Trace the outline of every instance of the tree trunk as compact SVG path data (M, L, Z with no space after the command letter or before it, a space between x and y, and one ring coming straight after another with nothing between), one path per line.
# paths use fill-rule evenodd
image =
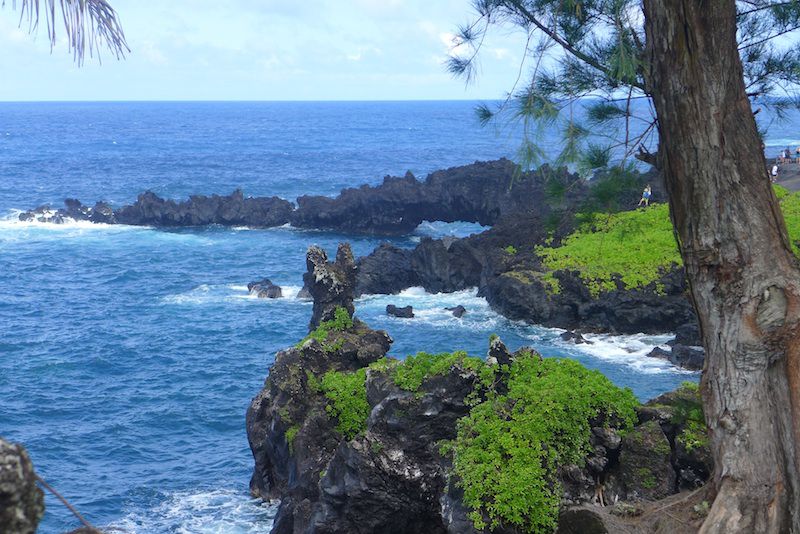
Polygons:
M715 463L714 482L717 494L701 533L800 533L800 270L790 247L783 218L769 180L752 111L745 92L741 61L737 50L735 0L644 0L647 49L647 85L657 112L660 139L659 162L665 176L671 211L703 337L707 357L701 385Z

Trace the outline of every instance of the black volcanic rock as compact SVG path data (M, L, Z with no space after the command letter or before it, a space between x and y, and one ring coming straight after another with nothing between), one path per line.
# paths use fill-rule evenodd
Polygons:
M249 292L254 294L259 298L282 298L282 291L281 287L274 284L268 279L266 278L261 280L248 283L247 287Z
M386 314L389 315L400 318L413 318L414 316L413 310L412 306L398 307L394 305L390 304L386 306Z
M391 373L397 362L389 359L370 365L386 355L392 340L384 332L373 331L355 318L352 326L328 331L324 340L309 338L298 346L279 352L262 391L254 398L247 413L247 435L256 463L250 487L254 496L282 500L272 528L272 534L359 532L365 534L392 533L477 534L453 473L451 456L442 454L441 444L456 437L459 419L469 414L475 394L485 395L487 386L500 394L508 390L502 374L517 358L537 355L528 347L511 354L499 338L492 338L487 359L488 366L496 366L498 379L488 386L480 370L456 361L447 369L424 377L415 392L399 388ZM607 502L673 494L680 480L703 482L709 474L696 466L703 460L695 450L685 451L679 465L671 462L680 455L671 449L683 427L673 416L681 402L698 402L689 388L675 397L666 397L638 412L642 424L624 436L604 422L589 421L592 432L585 466L563 464L558 470L563 506L593 503L604 480ZM365 403L364 428L347 437L341 434L322 379L330 371L350 373L363 369ZM344 246L340 246L340 258L331 265L318 248L310 248L307 263L311 292L321 305L336 301L344 308L352 310L352 292L341 290L342 283L319 283L351 272L352 262ZM519 534L512 525L501 525L489 531L498 534Z
M447 307L445 308L446 310L451 312L456 318L460 318L467 313L467 312L466 308L462 305L458 305L454 307Z
M388 243L383 243L367 256L359 258L356 279L356 295L371 294L395 294L407 288L420 285L419 279L411 264L412 251L399 248Z
M543 167L534 173L520 173L517 166L509 160L501 159L496 161L482 162L433 172L423 181L419 181L409 172L403 177L386 177L381 185L344 189L337 198L318 196L302 196L297 199L298 209L292 214L291 223L298 227L334 229L342 232L387 235L401 235L410 233L424 220L449 222L462 221L476 222L485 225L493 225L504 216L529 210L532 206L548 214L550 209L545 200L544 185L549 176L566 174L566 170Z
M159 227L198 226L214 224L229 226L270 227L286 224L293 209L292 203L277 197L249 197L245 198L241 190L237 190L226 196L213 195L208 197L200 195L191 196L187 201L177 202L159 197L150 191L140 194L133 205L123 207L115 213L117 221L122 224L155 226Z

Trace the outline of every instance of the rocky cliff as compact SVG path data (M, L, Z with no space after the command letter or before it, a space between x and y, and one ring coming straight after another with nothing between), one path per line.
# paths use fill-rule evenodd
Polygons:
M460 354L434 356L421 354L402 363L385 357L392 341L386 333L373 330L352 316L352 307L347 305L354 295L355 267L348 246L341 245L334 263L327 262L322 251L312 248L309 253L307 281L316 302L338 302L333 312L320 316L315 328L296 346L278 353L262 391L253 399L247 414L247 433L256 464L250 486L254 496L282 500L272 533L417 533L522 532L527 530L525 513L518 522L511 517L492 515L490 503L474 506L474 488L459 477L458 465L467 465L458 445L473 434L463 431L478 420L477 405L485 411L488 401L502 407L530 382L514 377L519 369L532 368L554 360L543 360L529 348L511 354L497 338L492 341L486 362ZM710 465L697 392L688 386L677 393L660 398L630 414L636 424L622 436L623 423L608 406L598 406L596 413L578 425L586 428L579 460L557 465L545 482L548 495L555 495L561 508L592 502L610 505L622 501L649 501L672 495L681 489L700 485L708 476ZM509 450L499 470L512 460L515 453ZM591 380L605 383L601 376L590 373ZM512 432L528 432L523 425Z

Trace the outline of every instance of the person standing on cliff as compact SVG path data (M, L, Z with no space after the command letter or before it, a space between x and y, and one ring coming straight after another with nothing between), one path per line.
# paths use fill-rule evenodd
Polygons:
M637 207L642 205L644 203L645 206L648 206L651 195L652 195L651 186L648 184L644 189L642 195L642 197L639 202Z

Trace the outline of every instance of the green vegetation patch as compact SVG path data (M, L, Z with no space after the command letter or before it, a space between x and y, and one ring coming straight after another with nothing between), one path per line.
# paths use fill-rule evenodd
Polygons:
M295 346L299 348L310 339L315 339L321 344L326 352L334 352L342 347L343 343L343 339L339 339L332 342L328 342L328 338L331 333L341 332L352 328L354 324L352 319L346 309L337 306L334 313L334 319L327 321L323 321L315 330L311 332Z
M509 369L508 392L502 395L490 391L485 399L473 407L469 415L459 420L457 437L452 445L455 472L464 490L464 501L472 510L470 516L477 529L494 528L502 524L512 525L526 532L552 532L556 524L561 492L556 476L558 465L582 464L590 448L590 423L612 424L623 429L631 428L636 418L634 408L639 404L631 390L618 388L599 372L589 370L573 360L541 359L536 354L517 357Z
M667 204L657 204L646 209L610 214L596 214L563 241L562 246L555 248L536 246L536 252L542 259L544 266L551 270L577 270L594 297L617 288L612 275L619 275L625 288L640 288L657 281L668 267L682 264L675 240ZM551 272L547 277L554 279Z
M285 437L289 447L290 451L293 452L293 446L294 440L298 433L300 429L300 425L293 425L287 429L285 433Z
M617 288L613 276L618 275L626 288L640 288L658 281L662 273L673 265L681 266L682 262L674 237L667 204L654 204L648 208L611 214L607 213L581 213L582 223L577 230L565 239L560 247L537 246L535 250L542 259L544 266L551 270L543 277L552 293L559 293L560 287L552 272L558 270L577 270L594 297ZM774 186L775 194L779 200L794 253L800 257L800 192L792 193L779 186ZM529 277L523 282L532 283Z
M326 408L327 414L338 419L337 429L346 439L350 440L366 430L366 424L370 411L370 407L367 401L365 382L366 378L366 367L351 373L335 371L329 371L323 376L320 387L329 402Z
M512 255L516 255L518 251L517 250L513 245L508 245L503 249L507 254Z

